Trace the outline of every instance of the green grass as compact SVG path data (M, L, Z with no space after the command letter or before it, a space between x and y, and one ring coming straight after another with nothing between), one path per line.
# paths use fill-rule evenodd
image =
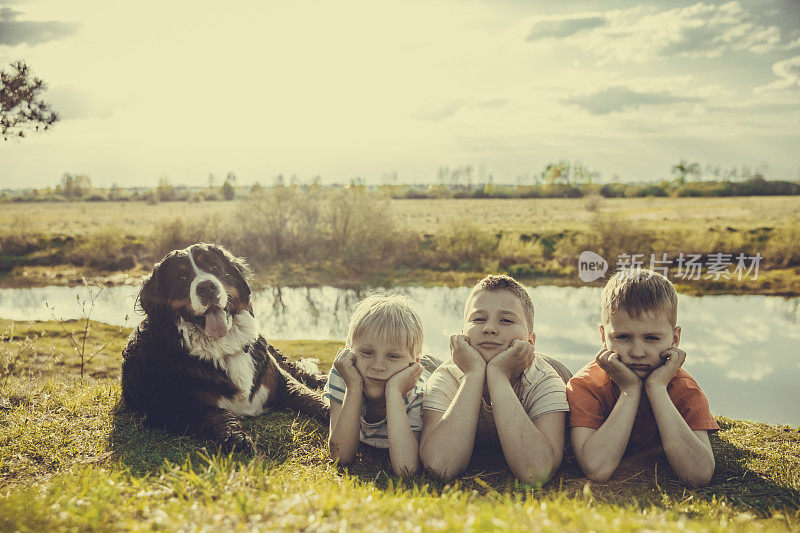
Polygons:
M390 531L488 529L559 531L566 530L624 531L641 529L714 531L800 529L800 429L718 418L722 429L712 440L718 467L709 486L693 489L679 484L664 460L627 463L608 483L588 483L569 455L555 479L540 488L515 482L502 460L488 459L474 460L463 478L447 485L422 475L403 480L392 475L386 454L362 447L353 466L338 468L326 455L326 426L288 410L276 410L245 421L258 443L255 457L223 454L210 442L146 427L139 418L116 408L120 397L118 378L122 340L116 339L93 361L83 384L78 378L78 362L60 325L53 322L15 323L0 320L0 356L17 359L1 374L0 401L0 531L200 529L329 530L347 528ZM287 354L318 358L323 369L329 366L340 341L286 341L274 343ZM116 334L117 328L93 322L89 341L98 346ZM71 323L68 328L80 329L81 324Z

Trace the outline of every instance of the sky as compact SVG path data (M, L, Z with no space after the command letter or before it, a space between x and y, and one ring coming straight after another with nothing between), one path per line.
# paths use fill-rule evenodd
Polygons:
M323 182L346 182L357 177L376 184L395 172L399 182L434 182L440 167L473 166L475 178L511 184L540 173L549 161L574 160L600 173L599 181L652 181L670 177L671 166L683 159L726 169L747 166L773 178L800 180L800 0L700 1L556 0L534 1L379 0L326 2L216 1L0 0L0 69L21 58L50 86L44 96L63 117L50 131L0 143L0 188L46 187L56 185L64 173L88 175L95 186L150 186L165 178L175 185L206 185L212 173L218 183L231 171L241 183L272 183L278 173L305 181L319 175Z

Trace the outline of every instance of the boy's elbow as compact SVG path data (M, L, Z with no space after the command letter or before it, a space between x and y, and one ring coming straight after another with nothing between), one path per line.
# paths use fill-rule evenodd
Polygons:
M599 464L601 465L588 465L580 462L581 469L586 477L592 481L599 482L605 482L609 480L613 474L616 468L611 468L607 465Z
M446 457L440 454L439 456L432 456L432 454L421 451L420 454L420 458L425 471L430 476L443 481L452 481L460 472L449 464Z
M534 485L542 485L548 482L552 477L553 472L543 473L526 472L521 474L515 474L518 480L524 483Z
M401 465L392 468L396 476L401 477L410 477L416 475L419 471L419 462L407 465Z
M551 454L547 459L545 463L536 468L529 466L523 469L519 468L512 468L513 472L519 481L534 485L542 485L548 482L554 476L560 465L561 457L559 456L555 457Z
M429 463L424 465L425 472L430 476L436 479L447 482L451 481L460 473L455 470L457 469L448 468L448 466L442 463Z
M339 465L347 464L353 461L355 455L355 451L350 451L348 452L342 451L336 443L329 441L329 453L332 460L337 461Z
M592 481L599 482L607 482L611 477L614 471L599 470L601 471L591 471L583 470L586 477Z
M707 485L713 477L715 466L716 465L712 464L705 468L698 469L688 474L678 476L681 481L686 484L697 487Z

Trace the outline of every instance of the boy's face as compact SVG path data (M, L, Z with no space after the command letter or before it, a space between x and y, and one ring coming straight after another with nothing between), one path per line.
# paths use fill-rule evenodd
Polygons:
M512 341L518 339L535 344L535 334L529 333L523 305L519 298L509 291L505 290L489 291L484 290L477 293L466 311L466 317L462 332L469 340L470 344L483 356L487 363L504 350L508 348Z
M656 368L664 364L661 354L669 348L678 346L680 339L680 326L673 327L667 317L667 313L657 310L650 311L643 313L637 318L632 317L624 309L619 309L613 315L608 322L600 326L601 335L605 348L609 349L618 354L620 361L632 370L641 378L645 378Z
M412 355L408 347L400 343L388 341L381 336L367 332L354 339L351 349L356 355L355 366L362 376L364 385L363 391L366 397L370 399L384 398L386 383L393 375L405 369L414 361L418 361L420 357Z

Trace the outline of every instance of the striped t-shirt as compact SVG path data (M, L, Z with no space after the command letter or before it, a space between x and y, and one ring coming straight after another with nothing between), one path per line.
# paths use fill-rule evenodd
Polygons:
M364 417L365 409L365 404L362 398L362 404L360 424L360 441L374 447L388 449L388 427L386 418L375 422L367 422ZM404 399L410 426L413 431L422 431L422 406L423 390L430 373L424 370L415 387L409 391ZM333 366L330 371L324 389L323 399L329 403L333 401L342 405L346 388L345 381Z
M567 401L565 383L553 367L537 354L532 365L523 374L513 389L531 420L551 412L569 412L569 405ZM456 394L464 374L451 360L440 366L431 376L427 382L426 387L423 408L444 413L448 409ZM497 439L497 432L491 406L482 399L476 432L476 439L480 442Z

